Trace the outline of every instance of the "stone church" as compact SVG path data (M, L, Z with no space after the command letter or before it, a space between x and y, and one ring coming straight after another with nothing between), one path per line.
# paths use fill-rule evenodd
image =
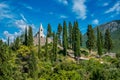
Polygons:
M35 46L38 45L39 40L39 36L40 36L40 40L41 46L45 45L46 41L46 37L44 33L44 30L42 25L41 23L38 31L35 35L34 38L34 44ZM52 39L50 38L48 38L48 43L51 43L52 41Z

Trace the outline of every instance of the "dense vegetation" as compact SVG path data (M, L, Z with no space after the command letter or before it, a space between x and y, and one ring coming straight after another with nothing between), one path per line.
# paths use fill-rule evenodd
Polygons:
M21 35L23 36L19 36L13 41L15 42L11 43L10 44L9 37L7 43L0 40L0 80L119 80L120 78L120 53L116 53L116 57L112 57L108 55L105 55L106 52L110 52L112 48L112 43L111 36L109 32L109 29L106 30L106 34L105 41L107 41L107 43L103 44L103 40L102 35L98 28L97 33L97 39L95 39L94 30L93 30L91 25L88 25L87 36L88 34L87 39L86 46L89 50L82 48L82 35L80 31L79 26L77 21L75 21L73 25L70 21L68 26L65 20L62 27L62 25L58 23L58 28L57 32L52 32L50 23L48 26L46 38L46 42L44 46L41 46L40 40L41 40L39 35L38 41L39 40L38 46L34 46L33 42L33 38L32 27L25 28L25 33ZM48 43L48 38L54 39L52 43ZM81 57L88 58L86 59L81 59ZM74 56L70 56L71 53ZM73 53L69 52L72 51ZM102 50L104 49L105 51Z

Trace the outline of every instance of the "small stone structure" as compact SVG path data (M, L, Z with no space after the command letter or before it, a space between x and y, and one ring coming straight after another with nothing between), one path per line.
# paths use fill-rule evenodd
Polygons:
M40 35L40 40L41 46L45 45L46 41L46 36L44 34L44 30L42 24L41 24L38 32L35 34L34 39L34 44L35 46L38 45L39 37ZM52 41L52 39L50 38L48 38L48 43L51 43Z

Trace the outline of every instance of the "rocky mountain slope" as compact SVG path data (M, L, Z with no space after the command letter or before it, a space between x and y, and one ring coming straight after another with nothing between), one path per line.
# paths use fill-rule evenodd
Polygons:
M113 20L115 21L108 22L104 24L102 24L98 26L100 30L104 35L105 31L105 30L109 28L110 30L111 35L113 43L113 48L112 52L119 53L120 53L120 20ZM85 43L87 39L86 33L84 36L83 34L83 41L84 41L83 45L85 46ZM94 29L95 35L97 31L97 27L95 27Z

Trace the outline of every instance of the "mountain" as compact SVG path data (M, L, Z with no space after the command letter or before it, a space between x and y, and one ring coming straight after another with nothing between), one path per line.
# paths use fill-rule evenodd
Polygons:
M102 24L94 28L95 35L97 32L97 27L99 27L100 31L104 34L107 28L108 29L109 27L111 35L113 43L113 48L112 52L119 53L120 53L120 20L113 20L113 21ZM83 35L83 43L84 41L83 45L85 48L85 43L87 39L87 35L85 35L87 34Z

